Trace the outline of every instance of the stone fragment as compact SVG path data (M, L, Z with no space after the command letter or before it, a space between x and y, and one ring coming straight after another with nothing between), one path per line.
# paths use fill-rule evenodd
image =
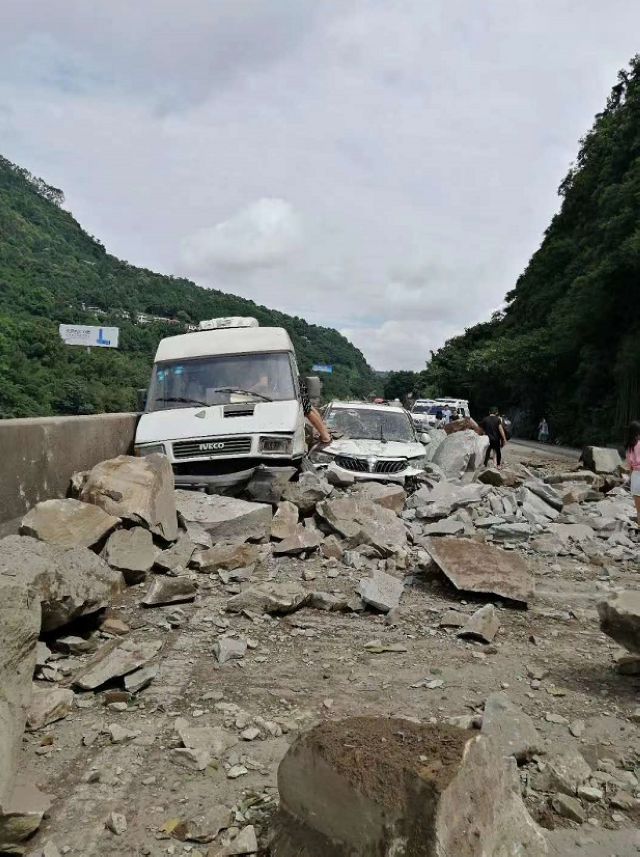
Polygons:
M448 628L462 628L467 624L469 617L467 614L454 610L449 610L442 615L439 622L439 627Z
M524 488L532 493L556 510L561 511L564 505L563 500L558 491L548 484L536 479L529 479L524 484Z
M515 488L520 486L527 478L525 474L514 468L503 467L499 470L493 467L490 467L480 470L476 476L477 480L483 483L497 487Z
M564 817L581 824L586 820L586 814L579 800L564 793L558 793L552 799L552 806L555 812Z
M268 540L271 532L272 510L270 505L245 501L237 498L221 495L210 495L188 490L177 490L175 493L178 512L182 520L188 524L198 523L211 537L214 543L228 541Z
M87 638L71 635L62 637L58 637L54 644L57 651L70 655L79 655L92 653L98 648L98 639L94 636Z
M152 581L144 597L140 602L143 607L152 607L193 601L197 593L197 589L194 583L187 577L174 577L156 576Z
M159 671L159 666L156 664L151 664L140 668L124 676L124 686L127 691L134 694L148 686L156 677Z
M567 745L550 755L546 762L550 780L552 787L565 794L573 796L577 794L578 787L584 784L591 773L591 768L579 751L571 745Z
M295 534L298 524L298 518L299 512L298 508L294 503L285 500L280 502L274 515L271 528L271 538L280 540L288 538Z
M318 516L336 533L348 541L347 546L353 548L363 545L371 546L377 550L381 556L390 556L407 546L406 527L400 518L388 509L382 507L364 497L339 497L318 502L316 510Z
M201 749L185 748L177 748L172 750L172 758L174 762L190 770L199 771L203 771L208 767L211 762L211 755L209 751Z
M299 525L294 533L273 546L273 551L274 555L298 555L305 552L317 549L323 541L323 536L320 531L312 529Z
M625 811L633 810L639 806L640 802L627 791L619 790L610 800L612 807Z
M174 494L174 479L171 464L164 455L155 454L142 457L120 456L100 463L91 470L80 495L82 501L98 506L110 514L146 527L169 542L176 540L178 535L176 509Z
M362 579L358 584L357 592L365 603L376 609L386 613L398 607L404 586L402 582L396 578L379 570L373 570L371 577Z
M174 725L175 730L184 746L191 749L210 753L213 758L220 758L229 750L236 746L239 742L236 735L220 727L191 727L185 718L177 718Z
M601 789L585 785L583 785L578 788L578 795L580 798L589 802L600 802L604 797L604 793Z
M617 450L613 449L592 446L588 446L583 449L582 456L582 460L586 468L590 469L597 474L616 474L620 472L623 464L622 460Z
M341 560L344 553L342 546L338 538L333 533L325 538L320 548L320 552L325 558Z
M457 510L471 506L482 501L490 490L487 486L479 483L459 484L443 481L432 487L426 486L420 489L412 495L407 502L407 509L416 509L416 515L419 519L432 521L447 517Z
M307 471L300 473L298 482L289 482L285 487L282 494L282 499L291 502L297 506L303 516L312 514L318 503L330 495L332 489L326 478L322 474Z
M110 634L114 636L124 636L130 632L130 627L123 621L115 617L109 616L103 620L100 626L101 631L106 634Z
M24 585L15 580L0 578L0 808L4 807L12 792L14 786L26 716L32 693L32 678L36 664L36 646L40 629L41 614L38 600Z
M488 604L475 611L469 618L465 626L458 632L457 636L466 639L477 640L488 644L492 642L500 626L498 615L493 604Z
M128 638L111 641L101 648L85 667L74 676L74 686L84 690L93 690L116 678L121 677L133 672L144 665L156 655L162 646L161 640L150 640L138 641Z
M255 854L258 850L258 844L255 829L251 824L241 830L237 836L226 845L224 846L222 851L218 853L220 857L234 857L237 855L248 855Z
M196 569L204 573L210 573L222 570L229 571L250 566L258 561L260 554L260 548L257 544L235 543L220 543L207 550L198 551L193 555L191 565Z
M531 524L523 522L505 522L494 526L491 531L491 535L495 541L509 542L513 542L517 543L527 541L533 533L533 529Z
M27 715L27 728L31 731L37 730L66 717L72 710L74 698L74 693L71 689L57 688L42 690L35 684Z
M532 719L513 702L506 693L500 691L492 694L486 699L482 725L482 733L493 740L504 756L512 755L519 763L526 762L542 750L542 741Z
M447 518L442 520L433 522L428 524L423 527L423 535L428 537L431 536L453 536L458 535L464 532L465 526L462 521L451 518Z
M24 774L20 773L12 784L10 790L2 799L0 807L0 854L23 854L27 847L27 840L36 832L52 802L50 797L39 790ZM5 773L0 767L0 778Z
M418 724L407 720L363 717L324 722L295 740L278 768L280 807L275 821L272 851L277 857L344 855L351 857L370 857L375 854L456 855L477 855L538 857L547 853L544 837L526 811L519 794L515 766L493 751L491 743L485 738L453 727Z
M427 550L440 569L458 590L496 595L526 605L533 597L533 580L527 564L523 558L514 552L507 552L487 544L459 538L431 538L426 541Z
M20 529L22 535L30 536L39 540L68 548L77 547L92 547L98 543L120 523L120 519L107 513L99 507L68 498L47 500L39 503L23 518Z
M90 550L83 547L69 549L39 541L28 536L8 536L0 540L0 581L8 579L22 582L40 600L42 615L42 631L47 632L58 628L82 616L88 615L108 606L113 596L123 588L124 583L121 573L111 568Z
M310 593L308 604L311 608L325 611L338 612L346 612L350 610L348 599L344 596L326 592L319 591L315 591Z
M293 612L299 609L307 603L309 598L309 593L301 587L293 583L286 583L280 584L268 583L245 589L227 601L226 610L233 613L239 613L245 611L256 613L284 614Z
M252 501L274 505L280 501L286 485L296 475L297 467L283 467L276 471L263 465L258 465L245 489Z
M185 534L181 534L176 543L166 550L159 552L155 558L155 568L161 572L166 573L172 573L179 569L183 569L187 568L196 549L196 544Z
M116 835L123 835L127 830L127 820L123 813L111 812L108 816L105 822L105 826L113 833Z
M241 659L245 656L247 649L247 644L246 640L240 640L230 637L222 637L215 641L213 648L217 660L221 665L231 660L236 660Z
M400 514L403 510L407 497L406 492L401 485L386 484L372 481L358 484L357 489L359 494L379 505L392 511L396 514Z
M116 744L124 743L139 736L139 732L126 729L126 728L114 723L108 725L107 730L110 737L111 743Z
M128 584L132 585L140 582L146 578L146 574L152 567L155 561L157 553L151 533L142 527L134 527L128 530L121 529L114 532L109 538L106 544L104 556L109 565L120 570Z
M600 618L600 625L603 632L634 654L640 654L640 591L628 590L612 594L609 598L598 605L598 611Z

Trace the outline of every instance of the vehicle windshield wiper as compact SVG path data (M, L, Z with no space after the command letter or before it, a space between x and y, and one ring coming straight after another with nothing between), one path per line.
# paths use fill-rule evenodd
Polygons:
M155 398L153 402L172 403L180 403L191 404L201 406L208 406L207 402L196 399L194 399L183 397L164 397L160 396Z
M219 392L238 393L256 397L264 401L272 403L273 399L267 396L252 390L246 390L241 388L233 387L216 387L218 388L213 388L212 392Z

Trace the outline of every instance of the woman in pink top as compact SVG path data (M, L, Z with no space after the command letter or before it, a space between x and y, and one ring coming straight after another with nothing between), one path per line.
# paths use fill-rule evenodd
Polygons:
M630 489L633 496L638 517L638 522L640 525L640 422L632 422L629 427L627 436L626 451L626 459L631 472Z

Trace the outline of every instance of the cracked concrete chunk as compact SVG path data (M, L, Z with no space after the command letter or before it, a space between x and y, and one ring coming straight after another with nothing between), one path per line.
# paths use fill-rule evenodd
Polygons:
M518 553L505 551L487 544L459 538L431 538L426 543L427 549L434 561L445 575L458 590L496 595L517 602L526 606L533 596L533 579L526 562Z
M196 491L176 490L175 495L178 512L182 520L188 524L199 524L210 536L214 543L224 541L241 541L269 539L271 530L272 510L270 505L250 502L235 498L221 495L208 495Z
M80 495L81 501L98 506L110 514L147 527L154 533L169 541L175 541L178 536L176 508L174 494L174 479L171 464L164 455L154 454L146 457L119 456L96 465L89 474Z
M39 540L65 547L92 547L98 543L120 523L120 518L109 514L99 507L68 498L47 500L39 503L23 518L20 530L21 535L31 536Z
M197 589L194 583L187 577L173 577L155 576L140 603L147 608L171 604L182 603L193 601L197 593Z
M404 587L402 582L394 577L378 570L373 570L371 577L360 580L357 588L357 592L365 603L385 613L398 607Z
M158 653L162 646L162 642L158 640L137 641L134 639L127 638L112 641L103 646L83 669L74 676L73 682L76 687L85 690L93 690L116 678L121 677L133 672L146 664Z

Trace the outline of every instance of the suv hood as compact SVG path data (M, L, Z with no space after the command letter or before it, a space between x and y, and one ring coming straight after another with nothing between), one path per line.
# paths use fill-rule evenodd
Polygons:
M273 433L283 433L292 434L298 428L301 416L301 404L295 400L268 402L259 401L247 403L254 406L253 414L248 416L225 416L223 405L177 408L144 413L138 423L135 443L140 444L196 438L222 436L238 434Z
M425 450L422 444L415 442L390 441L386 442L375 440L341 438L324 447L323 451L335 455L342 455L352 457L373 457L382 459L413 458L425 456Z

